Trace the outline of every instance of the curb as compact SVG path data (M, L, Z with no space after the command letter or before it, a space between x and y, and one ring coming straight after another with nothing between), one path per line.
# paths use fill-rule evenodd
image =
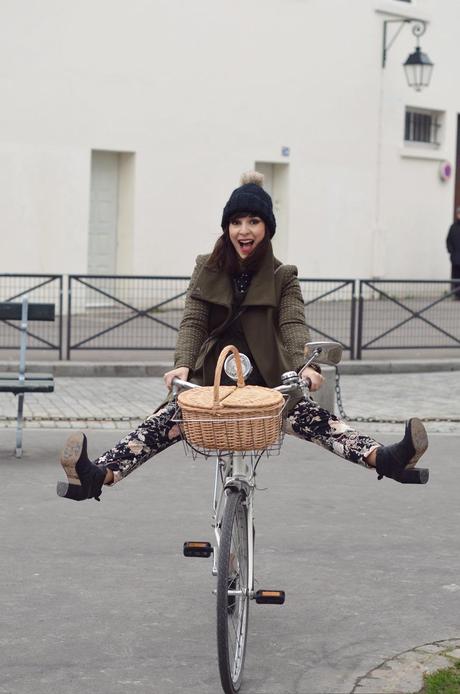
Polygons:
M408 651L403 652L385 661L357 680L350 694L419 694L424 686L423 678L425 674L432 674L438 671L452 666L456 660L460 660L460 639L449 639L451 640L436 641L416 647Z
M42 372L52 373L56 377L162 377L165 372L173 368L172 363L168 362L82 362L60 361L42 361L40 362L28 361L27 367L27 371L31 373ZM0 362L0 370L6 372L17 372L18 368L17 363L9 361L7 362Z
M162 377L164 373L172 368L172 362L111 362L29 361L27 368L28 372L50 372L56 377ZM381 374L443 372L460 371L460 359L450 359L379 360L369 361L343 361L339 366L341 375L370 375ZM17 372L17 363L13 361L0 361L0 370L6 372Z
M342 362L339 367L340 373L344 375L389 374L395 373L444 372L456 371L460 370L460 359L450 359L424 359L402 360L347 361Z

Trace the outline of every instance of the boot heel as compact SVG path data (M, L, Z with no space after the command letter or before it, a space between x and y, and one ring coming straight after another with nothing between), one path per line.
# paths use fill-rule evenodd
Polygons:
M398 481L404 484L426 484L429 479L429 469L425 468L406 468L401 474Z
M84 449L86 452L86 437L81 432L72 434L68 438L61 454L60 461L68 480L68 484L71 486L78 486L82 484L76 471L76 464L80 458Z
M65 498L76 500L84 500L86 497L84 493L81 485L69 484L65 482L58 482L56 488L57 495L60 497Z
M417 418L413 418L409 420L409 426L412 442L414 449L414 454L407 467L414 467L420 458L426 451L428 447L428 439L426 430L421 420Z

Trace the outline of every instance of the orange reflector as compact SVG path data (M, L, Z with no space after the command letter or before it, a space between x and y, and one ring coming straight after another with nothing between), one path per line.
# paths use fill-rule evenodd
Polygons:
M260 590L260 595L264 597L279 597L282 593L279 591L266 591L262 590L261 592Z
M184 543L183 550L184 556L191 557L198 557L207 558L211 555L213 551L212 547L210 543L205 541L189 541Z
M285 592L281 590L264 590L262 589L257 591L255 595L255 599L257 604L284 604L285 600Z

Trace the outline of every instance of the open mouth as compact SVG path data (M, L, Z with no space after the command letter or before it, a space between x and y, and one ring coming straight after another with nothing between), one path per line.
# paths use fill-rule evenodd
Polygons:
M246 252L251 251L254 245L254 240L238 240L239 247L240 247L243 252Z

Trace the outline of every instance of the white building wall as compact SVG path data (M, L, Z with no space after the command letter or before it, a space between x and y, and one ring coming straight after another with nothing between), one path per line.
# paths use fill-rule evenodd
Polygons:
M442 278L448 274L449 266L445 248L445 237L453 216L454 196L454 181L442 182L439 177L439 161L447 159L455 166L457 114L460 110L459 93L453 88L452 76L459 73L459 62L455 54L455 41L453 27L459 18L460 6L455 3L443 3L442 7L428 0L420 1L414 7L408 6L408 12L414 10L429 22L425 35L421 39L422 48L429 53L435 64L431 86L418 93L403 84L401 65L413 49L416 41L407 25L390 50L386 68L380 73L381 91L381 163L376 188L379 192L375 211L376 225L376 249L372 274L385 277ZM405 106L447 111L441 134L442 145L437 151L421 145L403 145ZM384 17L378 12L376 16L378 30ZM390 4L387 0L375 5L385 8Z
M0 231L4 248L2 272L86 273L87 266L91 149L135 153L125 161L126 188L124 192L118 272L140 274L190 274L194 255L210 250L218 234L221 210L242 171L252 167L255 161L289 162L289 231L280 228L274 244L284 249L283 260L297 263L301 276L344 277L445 277L449 269L444 243L453 208L453 182L441 183L438 176L439 161L402 156L404 111L407 104L447 111L442 150L434 155L454 162L460 95L455 83L460 69L456 31L460 18L459 0L401 2L397 0L161 0L82 0L78 3L46 0L26 4L3 0L0 33L0 86L4 101L0 113ZM383 11L418 14L430 22L421 45L436 63L431 87L418 94L406 86L401 64L416 43L407 25L390 51L385 72L380 68ZM282 157L282 147L290 147L290 157Z

